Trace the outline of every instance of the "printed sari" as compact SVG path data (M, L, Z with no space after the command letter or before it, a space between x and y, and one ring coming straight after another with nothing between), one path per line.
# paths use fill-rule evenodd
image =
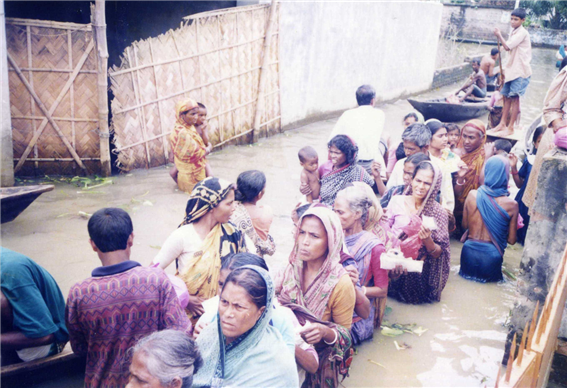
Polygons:
M191 296L198 296L207 299L217 296L218 280L222 258L232 253L247 252L243 234L230 223L218 223L211 230L204 240L199 251L195 252L192 258L184 267L180 274ZM235 186L224 180L213 177L208 177L196 185L191 193L186 210L186 216L180 227L187 224L191 224L205 215L220 203ZM198 320L199 316L189 315L194 325Z
M417 254L414 259L424 260L422 273L407 273L396 280L392 280L388 287L388 296L407 303L416 304L436 302L440 301L441 294L447 282L450 271L450 247L448 227L448 213L439 203L435 201L435 197L441 189L442 177L440 170L433 165L435 172L433 183L421 207L416 214L410 214L406 211L408 218L408 226L415 226L411 231L419 230L419 225L415 225L416 221L421 224L422 217L426 216L434 219L437 228L432 231L431 235L434 242L441 247L443 253L437 258L433 258L427 251L426 247L422 244L417 250ZM410 183L403 195L411 195L413 191ZM402 228L401 240L409 235L405 228ZM406 254L402 245L401 250ZM392 213L389 208L388 215Z
M485 162L485 155L484 146L486 142L486 129L483 122L475 119L467 122L462 128L471 127L481 132L483 136L483 140L479 147L470 153L465 153L460 159L467 165L469 169L464 179L465 183L462 194L456 197L454 215L461 217L463 212L464 203L468 194L471 190L478 189L480 185L480 174ZM461 132L461 137L458 145L461 149L463 146L463 136Z
M357 181L363 182L371 186L375 184L374 180L365 169L355 163L333 170L321 176L320 200L322 204L331 206L333 205L338 192L346 187L347 184Z
M299 260L298 245L299 229L295 237L295 244L290 256L288 265L276 281L276 293L281 304L293 310L302 326L307 321L320 323L328 326L337 332L337 339L331 346L321 342L315 346L319 357L319 368L316 374L308 376L304 384L307 387L324 387L333 388L338 387L340 375L347 376L353 353L349 329L333 322L324 322L322 318L325 312L330 298L341 277L347 273L341 264L341 251L343 247L344 235L340 221L336 214L328 208L322 207L311 207L300 219L297 227L301 227L301 223L306 217L314 216L320 219L326 229L328 242L328 255L312 283L304 290L301 285L303 274L303 261ZM353 299L351 314L354 310L354 301Z
M197 102L188 98L177 103L176 110L176 122L173 130L169 137L170 142L174 157L175 164L178 170L177 182L179 189L187 193L191 192L196 183L205 179L206 151L206 147L201 137L198 133L193 125L188 125L182 117L181 114L197 107Z
M241 202L237 202L235 211L230 218L230 222L234 224L237 228L239 230L250 238L255 245L257 254L262 257L266 254L272 256L275 252L276 248L274 240L271 235L268 234L265 226L269 229L269 224L263 226L261 232L266 237L264 238L259 234L258 229L254 224L254 222L251 218L245 206Z

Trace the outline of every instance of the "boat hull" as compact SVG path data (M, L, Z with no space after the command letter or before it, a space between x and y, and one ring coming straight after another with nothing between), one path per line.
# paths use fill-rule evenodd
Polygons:
M458 122L480 117L488 113L487 105L485 102L477 103L473 103L451 104L446 102L444 98L431 100L421 101L412 99L408 99L409 103L424 116L425 120L434 118L442 122Z
M31 186L11 187L0 188L1 219L1 223L11 222L22 212L36 199L43 193L51 191L54 189L54 185L35 185Z

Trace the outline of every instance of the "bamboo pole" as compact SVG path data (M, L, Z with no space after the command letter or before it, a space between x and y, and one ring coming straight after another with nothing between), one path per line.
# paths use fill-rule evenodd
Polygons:
M255 143L258 139L258 132L260 128L261 117L263 113L265 104L265 99L262 95L265 87L269 57L269 50L271 43L273 26L277 8L277 0L272 0L270 7L270 15L266 32L262 54L262 65L260 71L260 77L257 94L258 99L257 104L252 134L252 142Z
M518 365L521 366L527 338L527 336L529 332L529 320L526 324L523 332L519 350L518 357L517 356Z
M108 56L106 30L105 5L105 0L96 0L94 7L91 4L91 13L93 17L97 47L98 71L97 77L99 124L101 169L103 177L109 176L111 173L110 148L109 144L110 134L108 123L108 65Z
M31 28L28 24L26 27L26 39L28 62L29 69L28 72L28 78L32 89L34 88L33 77L33 73L31 70L33 66L32 56L31 33ZM35 116L35 110L34 99L30 94L30 104L31 112L32 116ZM34 146L34 158L38 158L38 154L37 143ZM32 127L34 134L37 130L36 124L35 120L32 120ZM40 169L37 160L34 165L36 170Z
M514 334L511 344L509 355L509 359L508 359L506 372L505 376L505 380L508 384L509 383L511 374L513 367L514 358L516 346L516 334Z
M217 42L217 58L219 70L219 78L222 78L222 73L221 48L221 38L222 34L220 24L220 15L216 17L218 37ZM219 138L222 142L224 136L223 129L223 117L219 115L218 126ZM220 84L220 108L219 112L223 112L223 102L224 92L222 86L222 81Z
M67 30L68 55L69 63L69 67L72 68L73 60L72 51L72 34L71 30ZM70 100L71 118L75 118L74 103L74 88L73 83L70 88ZM76 150L76 136L75 121L71 122L72 130L72 145Z
M144 117L143 109L141 109L139 91L138 92L139 86L139 77L137 78L137 82L134 78L134 71L131 71L131 77L133 86L136 100L138 103L138 118L143 138L142 143L145 143L146 157L147 159L146 164L146 168L149 168L150 160L150 155L149 150L148 143L145 130ZM127 48L126 51L128 59L129 64L133 65L131 58L130 52L130 48ZM137 90L136 85L138 88Z
M166 165L169 161L169 153L168 148L169 146L165 134L163 122L163 114L161 108L160 102L158 101L157 105L158 107L158 111L160 127L163 136L162 139L165 162ZM154 65L153 70L156 92L156 98L159 100L159 93L158 88L159 86L157 78L156 68ZM152 39L149 40L150 59L153 64L153 54Z
M20 68L21 71L43 72L50 73L48 72L59 73L74 73L73 69L68 69L46 68L28 67L26 68ZM82 70L77 73L81 74L97 74L97 71L91 70ZM15 68L9 68L8 71L10 71L15 72ZM68 31L71 32L71 30Z
M61 121L82 122L99 122L98 117L97 119L91 118L82 118L60 117L52 116L53 119L57 121ZM17 116L15 115L10 117L13 119L17 119L36 120L44 120L47 118L44 116L35 115L29 116Z
M62 22L39 20L32 19L12 18L5 18L6 24L17 25L29 26L36 27L43 27L60 29L69 30L76 30L91 31L92 29L90 24L80 24L68 22Z
M39 107L46 116L46 120L42 121L39 128L32 138L26 149L22 155L20 160L13 172L17 172L21 167L29 155L33 146L34 146L48 122L49 122L58 134L75 160L83 170L87 171L76 152L51 116L70 87L78 72L71 75L65 86L64 86L56 100L48 111L39 98L9 53L7 53L9 63L11 63L19 77L33 97ZM77 72L82 67L88 55L94 46L92 40L87 49L83 55L76 68Z
M537 316L539 307L539 300L536 304L532 318L530 326L530 330L528 338L527 349L532 352L532 345L535 331L536 327Z
M74 161L74 159L72 158L27 158L26 161L39 162L43 162L43 161L47 162L66 161ZM101 159L99 158L86 158L80 157L81 161L98 161ZM12 160L16 161L20 161L20 158L15 158Z

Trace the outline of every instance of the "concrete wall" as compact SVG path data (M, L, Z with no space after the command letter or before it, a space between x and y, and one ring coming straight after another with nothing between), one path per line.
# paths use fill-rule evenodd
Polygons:
M1 157L0 166L1 171L0 182L0 186L12 186L14 183L13 160L13 152L12 135L8 81L7 52L4 7L4 1L0 0L0 57L1 89L2 111L0 135L0 153Z
M480 61L484 55L484 54L476 56L468 56L465 58L463 63L453 66L438 69L435 71L431 88L435 89L461 81L463 81L473 72L472 67L470 62L474 59L478 59Z
M495 42L496 40L492 30L497 26L506 38L510 28L510 22L511 10L496 8L475 7L468 5L453 5L445 4L443 8L442 25L442 34L456 35L459 38L484 41Z
M528 27L528 31L530 34L530 38L533 46L537 46L557 48L562 45L567 45L567 30L557 30L541 28Z
M312 2L300 3L280 2L280 67L282 126L289 127L305 119L312 119L356 106L355 92L357 87L363 84L370 84L375 86L379 100L384 101L430 89L434 71L443 4L430 2L347 2Z

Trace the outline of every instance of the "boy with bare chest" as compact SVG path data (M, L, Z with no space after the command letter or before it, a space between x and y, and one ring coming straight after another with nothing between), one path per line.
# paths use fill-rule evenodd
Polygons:
M305 195L308 202L311 203L315 200L319 199L320 185L320 180L318 170L318 155L314 148L307 146L298 151L298 157L303 168L300 177L301 186L300 187L300 192Z

